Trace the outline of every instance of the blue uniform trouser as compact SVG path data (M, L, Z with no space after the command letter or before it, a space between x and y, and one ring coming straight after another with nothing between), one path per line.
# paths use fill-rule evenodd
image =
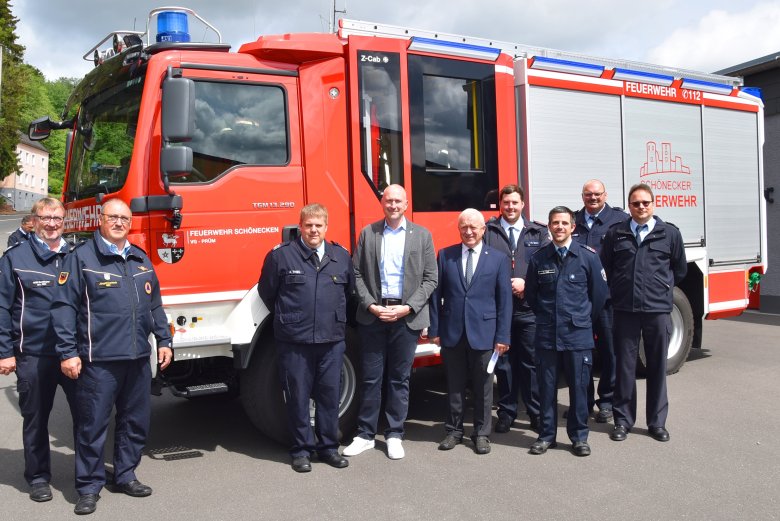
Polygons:
M447 379L449 414L445 425L446 432L458 438L463 438L464 428L463 424L466 388L467 382L471 380L474 403L474 429L472 437L483 436L489 436L492 428L491 415L493 388L493 375L486 370L494 350L475 350L470 347L465 334L454 348L442 346L441 354L445 369Z
M24 476L28 484L47 483L51 480L50 445L48 423L58 385L62 387L69 405L75 433L75 398L76 382L62 374L59 357L33 356L21 354L16 356L17 389L19 394L19 406L23 419L23 440L25 463Z
M527 313L513 315L511 330L511 348L499 358L495 368L499 398L497 403L499 418L504 417L513 420L517 418L518 412L518 396L520 396L530 418L539 418L539 391L534 352L534 338L536 329L534 313Z
M594 381L591 375L588 391L590 411L596 404L600 410L611 410L613 406L613 401L615 381L616 360L613 337L613 313L611 304L608 302L602 310L593 328L596 335L596 348L598 356L600 376L597 389L598 393L598 399L596 399Z
M617 365L616 382L613 411L615 425L622 425L631 430L636 421L637 406L636 367L640 339L641 335L644 348L646 361L646 418L648 428L665 427L668 411L668 402L666 376L668 346L672 328L670 313L638 313L614 311L615 320L614 333Z
M77 384L78 425L76 439L76 488L79 495L99 493L106 482L104 459L104 450L112 409L116 406L113 461L115 484L123 484L136 479L135 470L139 463L149 430L151 371L149 357L134 360L105 362L84 362Z
M539 439L550 442L555 441L557 430L557 385L559 369L563 369L569 390L569 398L570 406L567 418L567 433L572 442L587 441L589 431L588 426L587 388L592 368L592 350L560 351L545 349L536 349L537 374L539 378L540 392L540 430Z
M289 428L294 442L289 454L293 457L310 456L314 450L321 457L337 452L339 444L338 421L341 371L345 349L345 341L314 344L304 344L290 343L276 340L280 381L286 397L286 406ZM310 399L314 400L316 408L314 431L311 426Z
M388 426L385 432L385 438L402 438L409 405L409 383L411 370L414 359L419 331L409 329L403 320L390 323L380 322L370 325L361 325L359 329L362 343L361 355L362 361L361 405L358 417L357 436L369 440L373 439L376 433L382 398L383 376L386 368L387 377L385 384L385 414Z

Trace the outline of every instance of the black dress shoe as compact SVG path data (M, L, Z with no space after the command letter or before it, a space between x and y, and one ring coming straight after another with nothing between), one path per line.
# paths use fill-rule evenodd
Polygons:
M96 509L96 504L100 497L98 494L86 494L80 496L78 501L74 509L74 513L78 515L85 515L93 513Z
M129 496L136 497L144 497L152 495L152 488L148 486L143 484L137 480L133 480L126 483L120 484L116 484L116 490L125 494Z
M660 442L665 442L670 440L670 436L668 431L663 427L656 427L652 428L649 428L648 431L651 437Z
M444 440L438 445L438 450L450 450L454 448L458 444L462 443L462 439L451 434L447 434Z
M349 463L347 459L336 452L319 457L320 461L325 463L335 468L344 468L348 467Z
M497 433L505 433L509 432L514 423L514 420L509 418L510 417L500 416L495 426L494 431Z
M491 449L489 440L487 436L477 436L474 441L474 449L476 453L482 455L490 453Z
M555 441L550 442L541 440L536 440L532 445L529 450L529 454L540 455L546 453L549 448L554 448L558 445Z
M614 441L623 441L627 438L628 430L625 426L621 425L616 425L613 430L610 434L610 439Z
M609 420L613 418L613 413L611 409L602 409L595 415L595 419L597 423L608 423Z
M52 500L52 493L50 487L48 483L33 483L31 487L29 494L30 500L37 502L44 502Z
M291 465L293 470L297 472L302 473L310 472L312 469L311 465L310 458L306 456L294 457Z
M585 441L577 441L573 443L572 451L575 455L581 457L589 456L591 454L591 450L589 444Z

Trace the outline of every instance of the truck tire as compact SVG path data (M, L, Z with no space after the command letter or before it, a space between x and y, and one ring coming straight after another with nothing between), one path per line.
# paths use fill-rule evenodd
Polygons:
M676 374L686 362L692 346L694 334L694 320L692 308L686 296L683 291L676 287L673 291L673 309L671 314L672 328L667 357L667 375ZM639 374L645 374L646 368L646 357L642 343L640 343L638 367Z
M254 426L269 438L282 444L289 446L291 442L282 388L278 377L277 356L271 340L260 345L246 370L241 373L241 399L244 410ZM341 380L339 414L339 435L342 438L353 435L355 429L359 405L358 393L359 381L359 354L356 334L348 329L345 357L341 372ZM314 423L314 404L312 400L311 405L311 418Z

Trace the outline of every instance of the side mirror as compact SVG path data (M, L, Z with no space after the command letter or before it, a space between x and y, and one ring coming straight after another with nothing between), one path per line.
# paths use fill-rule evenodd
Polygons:
M28 137L34 141L40 141L48 138L53 127L51 119L48 116L37 119L30 123L28 130Z
M178 77L169 77L163 81L162 90L162 139L167 143L185 142L191 140L194 133L195 113L195 90L194 82L190 79Z
M171 193L169 186L169 176L172 176L191 173L193 166L193 152L191 148L184 146L174 146L161 148L160 159L160 166L164 187L167 193Z

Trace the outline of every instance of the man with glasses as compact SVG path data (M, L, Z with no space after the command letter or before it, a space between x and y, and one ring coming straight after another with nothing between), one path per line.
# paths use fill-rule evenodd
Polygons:
M679 230L673 225L654 216L654 194L647 184L636 184L629 190L628 199L631 218L610 228L605 238L601 253L602 262L607 274L614 312L614 337L617 367L613 406L615 426L610 436L613 441L624 441L636 421L637 407L636 367L640 338L643 342L647 367L646 417L649 435L657 441L666 442L670 437L665 427L668 410L666 379L667 350L672 329L670 314L673 308L673 288L682 281L687 272L684 244Z
M157 361L164 370L172 360L171 335L162 304L158 279L146 254L128 241L132 215L127 205L119 199L111 199L102 206L99 229L92 238L77 246L68 257L57 281L59 290L53 304L52 312L62 373L76 381L76 402L79 413L79 423L76 433L76 487L80 498L74 510L76 514L89 514L95 511L100 492L106 483L103 455L112 409L116 407L113 460L115 489L130 496L141 497L151 495L152 489L138 481L135 474L147 436L150 421L151 347L148 337L153 332L157 342Z
M29 498L37 503L52 500L50 449L48 422L58 385L62 387L69 404L73 419L75 411L75 382L61 374L59 361L55 348L55 337L51 321L50 309L55 294L57 282L68 247L62 238L64 209L60 201L47 197L39 200L33 206L31 217L33 229L28 239L12 246L0 260L0 374L7 375L16 372L20 411L23 418L23 440L25 463L24 476L30 487Z
M575 213L575 229L572 235L573 240L589 246L599 253L608 230L612 225L626 220L627 214L619 208L614 208L607 204L607 192L603 183L596 179L591 179L584 184L582 191L583 208ZM593 332L596 337L596 349L598 353L600 376L598 387L598 401L595 397L595 388L592 373L588 389L588 411L592 410L595 404L599 408L595 418L598 423L607 423L613 416L612 408L615 379L615 358L612 327L613 321L613 312L609 299L593 324Z

